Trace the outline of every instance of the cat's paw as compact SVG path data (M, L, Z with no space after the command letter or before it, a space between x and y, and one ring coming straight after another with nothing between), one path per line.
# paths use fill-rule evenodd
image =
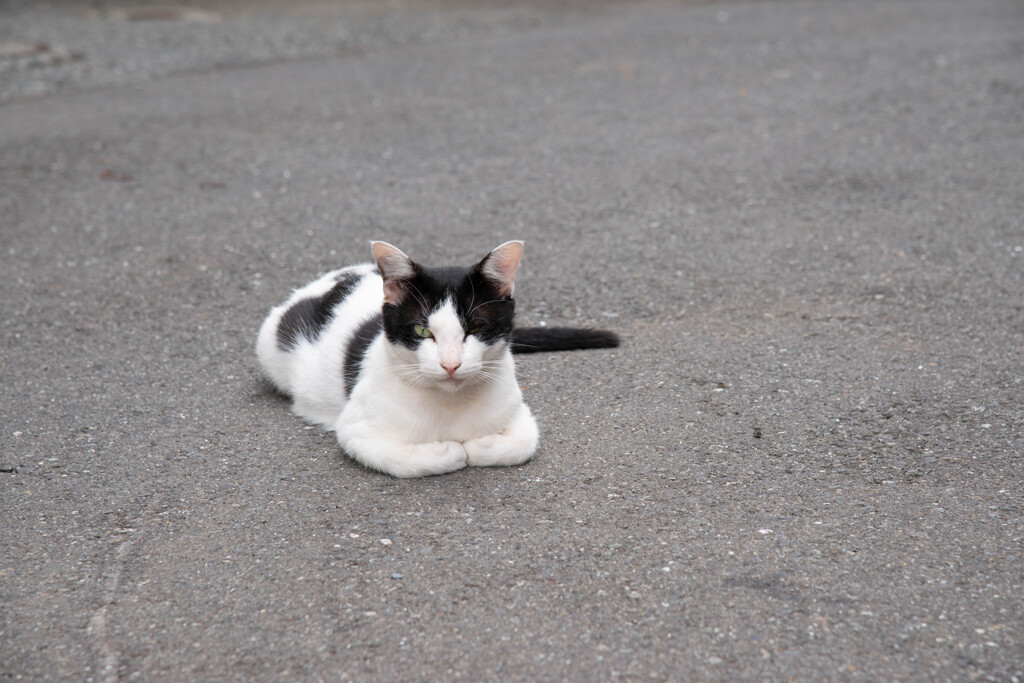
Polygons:
M401 478L411 478L442 474L456 471L467 466L467 455L464 446L457 442L434 442L419 444L411 444L379 439L354 438L341 443L351 457L365 466Z
M466 467L468 463L467 451L462 443L451 441L446 441L426 445L437 448L437 453L435 457L435 461L442 469L439 473L455 471Z
M478 455L484 452L493 450L499 443L502 438L500 435L489 435L471 440L463 444L467 451L467 457L471 450Z
M412 478L449 473L465 468L467 464L467 452L461 443L450 441L445 442L433 442L415 445L409 455L394 463L389 473L401 478Z
M466 441L463 445L467 454L467 461L470 466L505 466L521 464L532 457L535 448L530 444L524 443L520 440L501 434L493 434Z

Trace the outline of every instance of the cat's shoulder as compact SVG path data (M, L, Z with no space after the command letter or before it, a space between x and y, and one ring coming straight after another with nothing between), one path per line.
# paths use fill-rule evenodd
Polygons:
M359 296L375 306L381 296L377 291L381 286L379 272L374 264L359 264L329 271L310 283L293 291L288 300L280 307L276 333L278 345L282 350L295 348L298 341L304 338L313 341L320 337L322 331L332 319L336 308L353 298L353 294L368 285L372 291L369 296Z
M326 272L314 280L294 290L289 301L312 296L322 296L331 292L343 295L354 288L369 276L379 276L379 272L375 264L369 263L346 266Z

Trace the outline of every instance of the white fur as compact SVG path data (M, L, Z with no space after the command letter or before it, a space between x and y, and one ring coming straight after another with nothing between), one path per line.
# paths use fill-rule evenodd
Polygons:
M381 335L368 347L359 380L348 399L345 395L343 366L345 349L360 324L381 310L385 285L369 264L342 270L362 273L365 277L348 296L314 342L303 340L286 352L277 346L277 325L287 308L300 299L328 292L340 271L334 271L293 293L284 305L273 308L261 327L256 352L267 379L293 399L293 411L308 421L334 430L343 449L362 465L399 477L415 477L455 471L466 466L514 465L530 460L538 444L538 429L516 382L512 356L506 345L488 345L465 333L450 301L443 303L427 320L434 338L425 340L415 351L389 343Z

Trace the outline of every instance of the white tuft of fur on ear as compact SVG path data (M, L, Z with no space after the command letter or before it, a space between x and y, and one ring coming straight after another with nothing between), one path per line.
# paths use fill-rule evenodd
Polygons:
M374 241L371 245L374 258L384 283L385 303L397 303L403 298L404 290L402 283L412 278L415 274L415 267L411 259L400 250L392 245L382 241Z
M514 291L515 279L524 246L523 241L513 240L504 243L489 253L482 261L480 265L480 272L497 286L500 296L512 297Z

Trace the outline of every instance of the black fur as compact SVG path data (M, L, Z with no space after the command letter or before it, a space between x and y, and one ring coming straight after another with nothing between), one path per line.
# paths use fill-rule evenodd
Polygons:
M287 350L297 345L301 336L311 341L319 337L320 332L330 319L334 309L355 287L362 279L360 275L351 273L342 273L337 276L335 285L322 296L303 299L292 305L282 316L277 329L277 340L279 348Z
M515 354L522 354L544 352L618 347L620 342L618 335L611 331L575 328L547 327L537 327L535 328L516 328L512 333L511 351Z
M413 277L401 283L404 294L398 303L385 304L383 311L383 326L389 341L414 349L424 341L413 330L414 324L426 325L428 316L450 297L465 330L472 333L486 344L506 342L511 338L514 313L514 300L500 296L494 284L488 281L477 268L444 267L430 268L416 265Z
M346 396L351 394L358 380L362 364L369 346L379 335L382 327L382 317L378 314L368 319L358 327L347 347L343 367Z

